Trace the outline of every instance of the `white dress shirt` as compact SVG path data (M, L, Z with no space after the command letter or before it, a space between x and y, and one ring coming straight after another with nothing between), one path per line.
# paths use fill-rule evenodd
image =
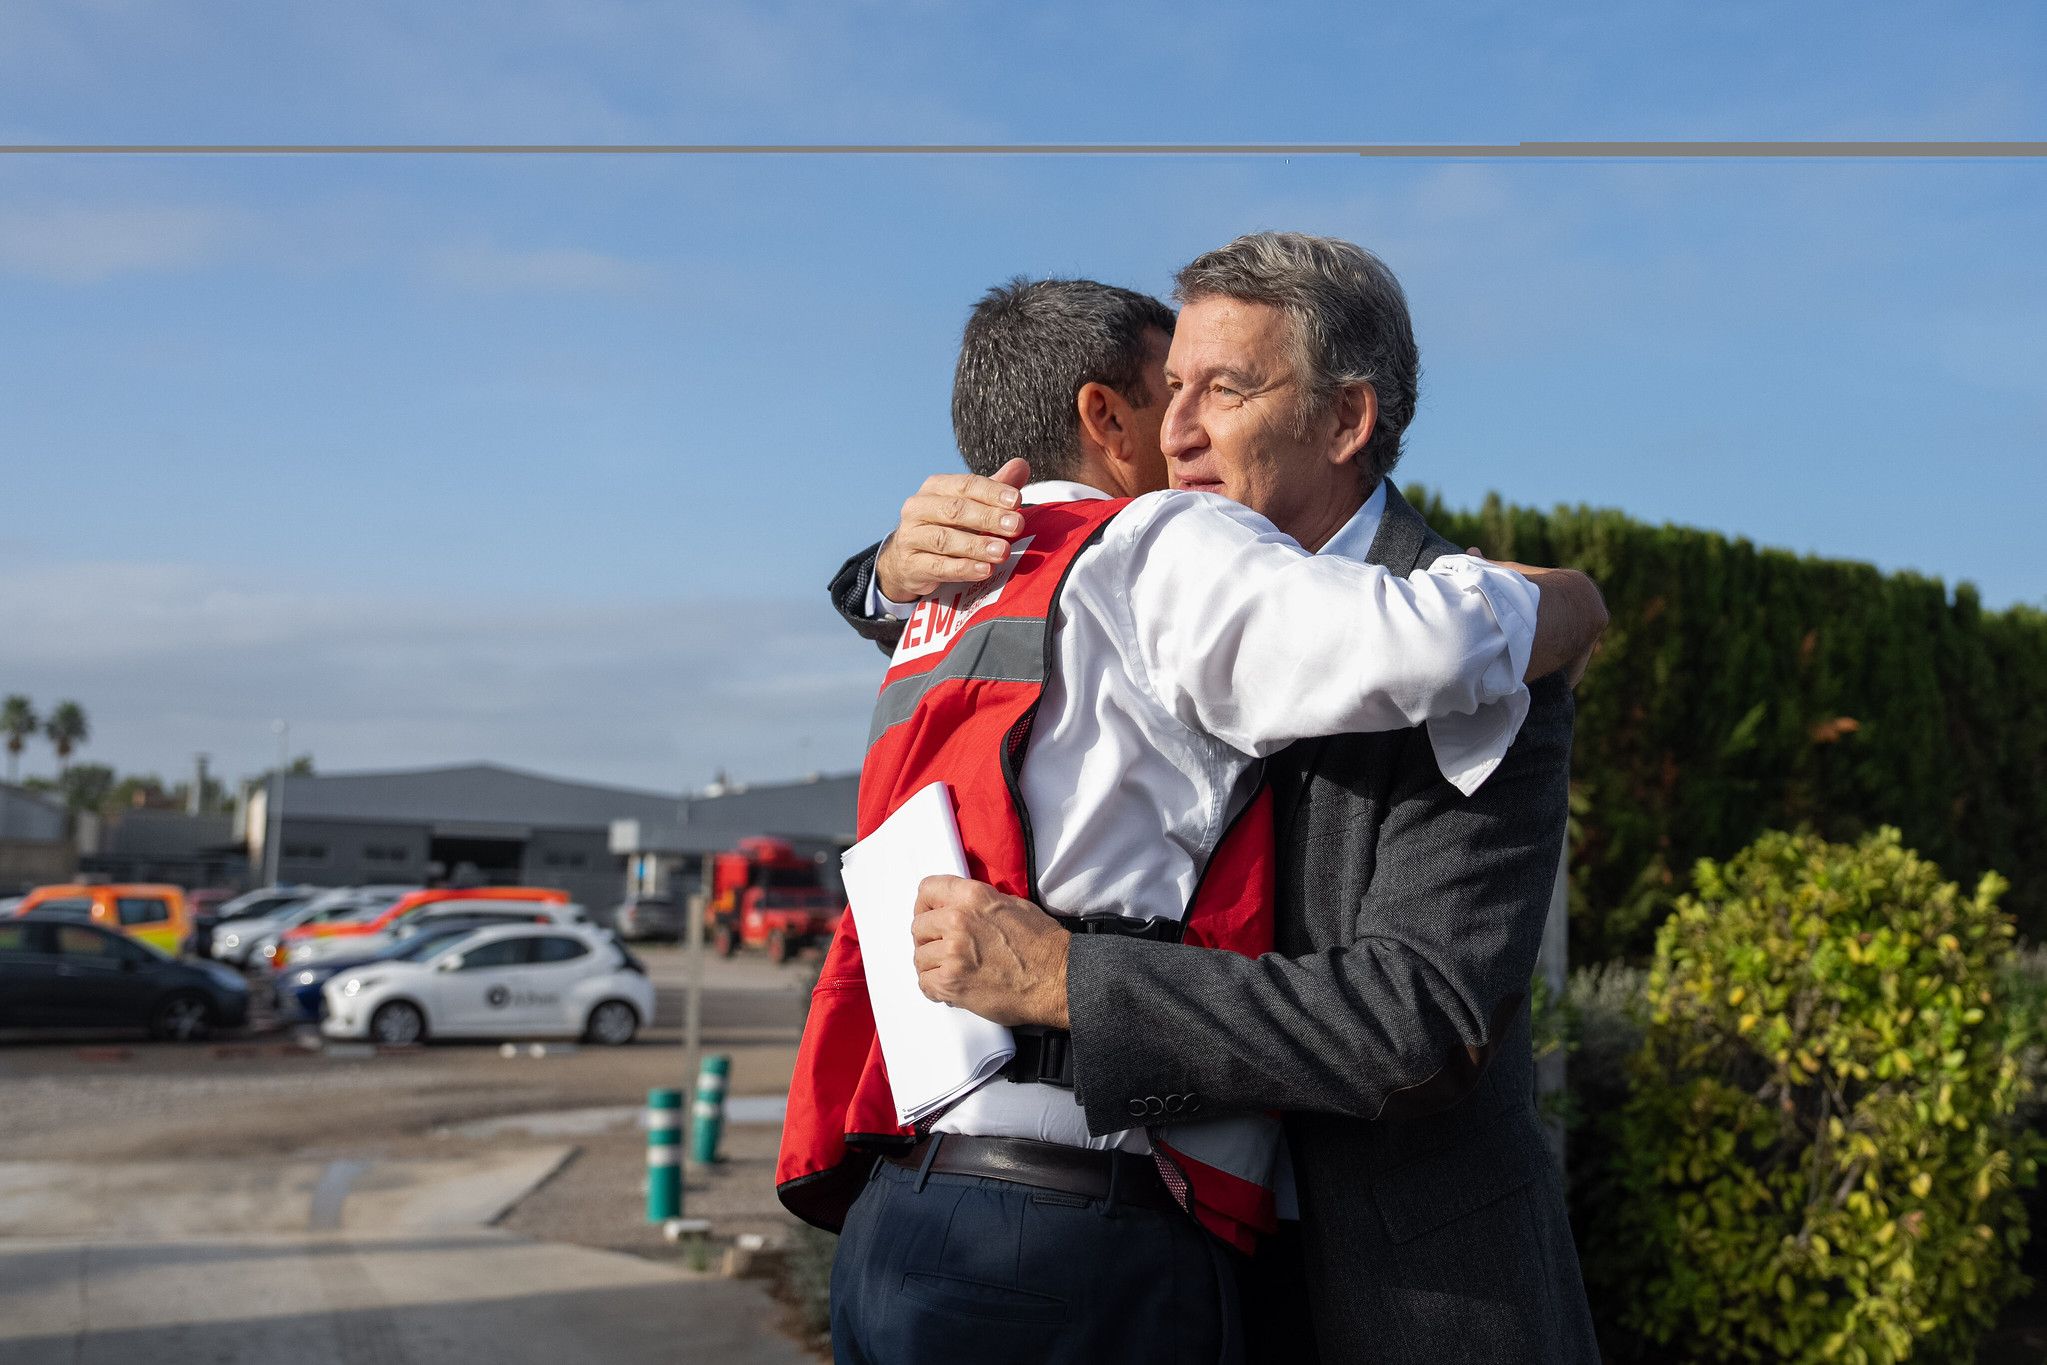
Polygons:
M1058 659L1043 696L1020 775L1046 908L1064 914L1115 911L1140 919L1183 917L1207 857L1257 787L1260 759L1299 739L1427 724L1438 766L1467 795L1495 770L1527 712L1525 670L1533 641L1538 593L1527 579L1478 558L1453 554L1403 579L1363 561L1384 510L1383 485L1317 556L1309 554L1260 515L1217 495L1172 491L1138 497L1077 558L1059 595L1053 625ZM1149 1150L1143 1130L1093 1137L1070 1091L997 1079L965 1098L934 1125L939 1132L1028 1138L1080 1147ZM1086 485L1045 480L1022 490L1025 504L1105 497ZM908 614L870 588L870 611Z

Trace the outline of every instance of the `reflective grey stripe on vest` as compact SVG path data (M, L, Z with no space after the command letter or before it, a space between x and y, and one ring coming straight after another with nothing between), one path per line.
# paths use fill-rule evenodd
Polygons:
M1043 682L1046 676L1046 620L1029 618L999 618L966 627L933 669L886 685L878 697L870 729L869 748L890 728L909 719L925 693L937 683L949 680L972 680Z

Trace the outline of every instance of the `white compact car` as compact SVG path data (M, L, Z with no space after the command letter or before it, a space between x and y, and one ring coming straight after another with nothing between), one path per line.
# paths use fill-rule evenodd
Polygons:
M490 927L455 939L422 961L380 961L333 977L323 989L327 1012L321 1030L328 1037L402 1046L432 1037L578 1038L609 1045L627 1044L653 1016L656 991L636 959L606 931L576 925L511 925Z

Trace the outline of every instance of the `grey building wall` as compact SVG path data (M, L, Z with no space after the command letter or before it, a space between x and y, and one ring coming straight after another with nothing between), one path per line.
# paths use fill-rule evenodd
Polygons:
M0 782L0 895L9 895L36 885L69 880L77 870L77 849L68 836L67 814L62 806L26 789Z
M503 867L491 880L560 888L600 918L627 892L629 859L611 851L611 822L633 820L648 829L665 827L664 841L640 848L672 857L728 848L746 834L769 834L789 838L804 852L823 851L827 883L836 883L836 849L851 841L856 778L848 776L738 789L716 796L679 797L572 782L485 764L438 769L299 777L284 781L281 878L321 885L423 882L457 840L510 840L519 843L516 867ZM266 836L268 790L254 790L241 831L255 858Z
M233 840L231 817L223 815L194 816L178 810L133 809L121 812L105 825L96 839L81 839L80 871L114 882L165 882L192 889L241 885L249 881L245 853Z
M98 853L140 859L188 859L228 846L232 839L232 820L228 815L195 816L176 810L133 809L121 812L109 822Z
M68 841L0 839L0 895L12 895L38 885L71 881L77 872L77 853Z
M347 821L293 818L288 807L283 824L281 881L331 886L388 883L420 883L427 875L428 827L399 821Z
M601 923L607 920L608 912L623 898L626 887L626 860L609 852L607 829L538 829L527 842L520 877L525 884L563 889Z
M66 839L67 829L66 813L62 805L23 788L0 782L0 839L19 841L61 841Z
M293 818L288 809L284 819L282 881L332 886L384 883L425 883L429 875L435 826L426 823L351 821ZM626 860L609 852L606 830L531 829L504 825L501 834L524 842L517 878L521 884L561 889L599 918L624 896ZM488 836L490 826L467 825L464 833Z

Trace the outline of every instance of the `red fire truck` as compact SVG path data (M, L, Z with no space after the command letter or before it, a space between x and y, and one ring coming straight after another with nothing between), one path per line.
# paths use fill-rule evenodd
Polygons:
M805 947L826 945L835 928L844 904L825 889L818 864L780 839L753 837L740 840L735 850L713 856L711 896L705 908L706 926L713 948L722 956L730 956L741 946L765 948L774 963L787 962Z

